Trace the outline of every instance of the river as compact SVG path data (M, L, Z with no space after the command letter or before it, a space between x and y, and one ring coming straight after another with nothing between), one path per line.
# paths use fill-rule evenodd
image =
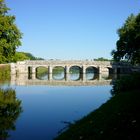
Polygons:
M112 80L111 76L97 75L89 73L85 75L85 80L81 79L81 75L77 73L73 73L68 76L69 80L65 77L64 77L63 73L52 74L52 78L53 79L49 80L48 75L43 75L43 77L35 76L39 78L31 78L31 76L23 75L13 76L10 81L1 83L1 88L5 88L9 87L15 90L17 99L21 100L22 111L14 123L15 130L6 130L10 136L5 139L10 140L51 140L55 137L61 132L67 129L68 125L75 122L75 121L80 119L92 111L96 109L104 103L111 97L110 91L112 88L111 84ZM1 121L0 125L4 125ZM0 128L4 128L2 126Z

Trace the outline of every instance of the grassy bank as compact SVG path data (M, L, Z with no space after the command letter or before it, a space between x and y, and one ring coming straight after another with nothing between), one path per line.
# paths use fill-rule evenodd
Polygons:
M113 97L106 103L96 110L74 124L71 124L67 130L58 136L55 140L116 140L120 139L131 140L139 140L140 138L140 113L139 109L140 103L140 87L139 85L140 75L139 73L135 73L130 75L122 77L114 83L113 87L112 92Z
M140 115L139 107L140 105L140 91L132 91L130 92L125 92L121 94L118 94L110 99L107 103L103 104L100 108L90 114L86 117L77 122L73 125L70 126L68 130L60 135L56 140L116 140L120 139L131 140L138 140L140 137L140 123L139 125Z

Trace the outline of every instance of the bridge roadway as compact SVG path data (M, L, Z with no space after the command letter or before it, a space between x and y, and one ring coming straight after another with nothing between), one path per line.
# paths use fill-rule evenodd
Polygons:
M48 74L49 74L53 73L53 69L56 67L63 67L65 72L66 73L70 73L70 69L74 66L76 66L80 68L81 69L81 73L86 73L86 70L90 67L94 68L95 72L99 74L100 73L118 73L119 70L119 73L124 73L129 72L132 66L130 64L126 63L113 63L109 61L92 61L84 60L86 61L76 60L32 60L28 60L26 61L19 61L16 63L11 63L11 74L20 74L25 73L23 74L28 74L29 72L33 74L36 73L38 67L44 67L48 68Z

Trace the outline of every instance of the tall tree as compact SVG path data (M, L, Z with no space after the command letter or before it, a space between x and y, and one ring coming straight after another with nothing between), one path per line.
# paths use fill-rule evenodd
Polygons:
M0 63L11 62L13 61L13 58L15 54L17 47L21 45L21 43L20 39L22 38L22 34L18 28L17 27L15 23L15 16L8 15L8 11L11 10L6 6L5 1L6 0L0 0Z
M117 47L115 51L114 49L112 52L112 55L115 61L126 60L129 62L131 62L133 64L140 64L140 13L136 16L133 15L133 14L128 17L124 24L118 31L119 39L116 44Z

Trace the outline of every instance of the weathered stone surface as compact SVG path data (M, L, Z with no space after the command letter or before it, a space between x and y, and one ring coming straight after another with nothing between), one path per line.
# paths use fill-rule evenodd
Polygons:
M22 74L20 73L28 74L29 68L32 70L32 73L36 73L36 69L41 66L49 69L49 74L52 73L53 69L58 66L64 67L65 71L65 73L69 73L70 68L73 66L77 66L81 68L82 72L82 73L86 73L86 69L89 67L94 67L96 69L97 73L110 73L110 72L114 73L118 73L119 70L119 73L126 73L131 71L132 66L130 64L126 63L115 63L108 61L90 61L84 60L86 61L74 60L63 60L65 61L59 60L41 60L33 61L27 60L29 61L20 61L16 63L11 63L11 74Z

